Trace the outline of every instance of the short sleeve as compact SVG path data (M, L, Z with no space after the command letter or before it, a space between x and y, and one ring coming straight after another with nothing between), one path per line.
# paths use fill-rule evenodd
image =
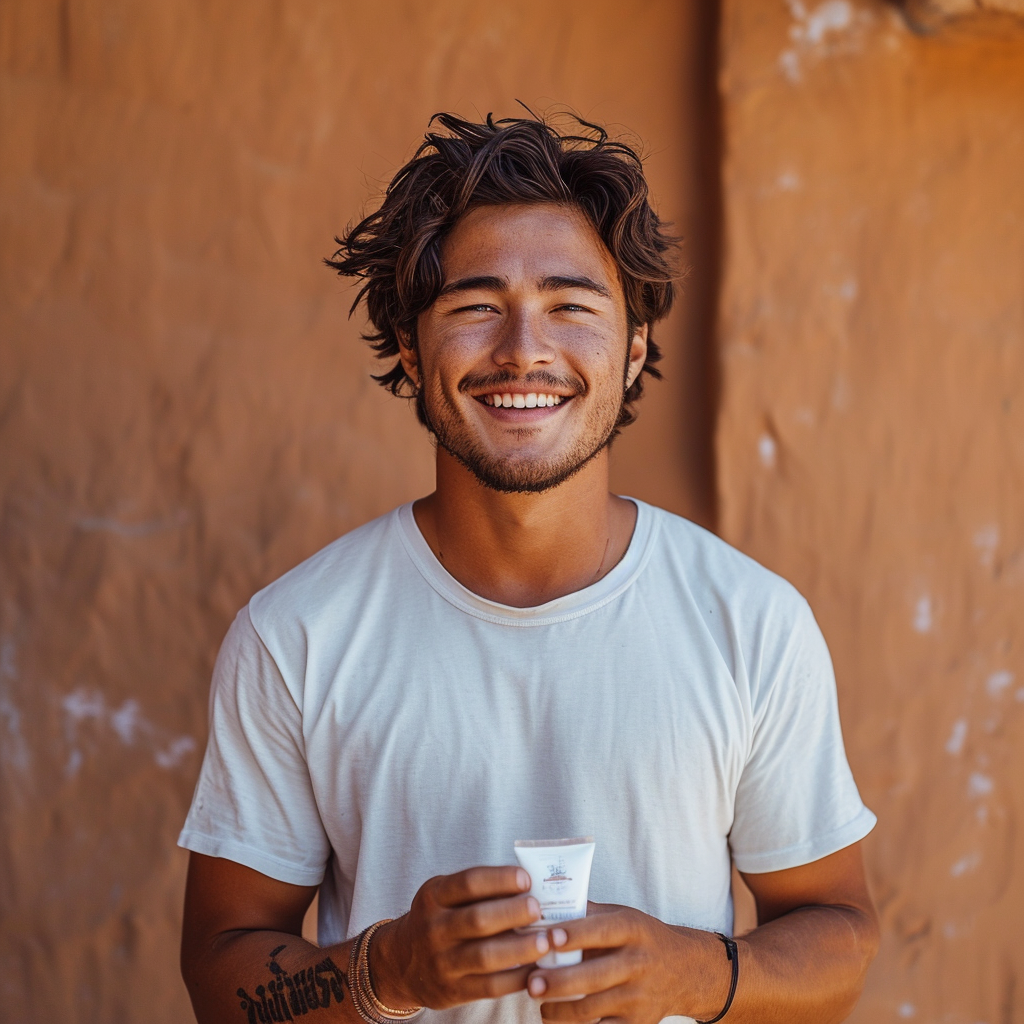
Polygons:
M752 682L753 731L749 755L737 789L730 843L735 866L742 872L761 873L787 869L817 860L861 840L873 827L877 819L862 802L848 764L843 743L832 662L823 637L806 602L801 599L793 623L783 634L775 652L764 652Z
M192 804L178 842L182 847L201 854L233 860L276 879L298 885L320 884L331 848L315 801L305 756L301 712L278 667L253 626L247 608L238 614L222 644L214 671L209 708L209 740Z

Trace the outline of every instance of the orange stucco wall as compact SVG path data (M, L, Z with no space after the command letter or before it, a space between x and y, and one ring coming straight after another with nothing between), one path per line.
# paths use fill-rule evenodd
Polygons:
M1024 802L1024 188L1024 21L995 15L949 23L936 36L915 36L889 6L870 2L815 4L728 0L723 19L725 269L720 304L721 404L716 441L721 534L797 584L815 608L836 662L848 750L865 798L881 820L866 844L871 879L882 910L885 941L854 1021L1007 1022L1024 1020L1024 867L1019 837Z
M881 825L867 844L870 875L884 913L885 945L855 1019L1011 1023L1020 1018L1024 896L1016 832L1022 809L1024 510L1024 28L1009 15L953 21L929 38L912 34L892 7L871 1L724 0L720 38L715 4L439 0L389 3L71 0L9 0L0 7L0 948L0 1020L176 1022L189 1017L175 962L185 857L173 847L198 768L211 663L229 618L254 590L335 536L431 486L430 449L410 412L367 380L373 364L346 313L351 291L318 264L339 232L410 153L433 111L514 114L516 97L541 108L557 103L634 131L648 143L650 179L662 213L677 225L692 272L677 310L661 330L667 375L613 453L617 487L697 519L793 580L812 601L834 652L851 761Z
M540 107L564 103L605 122L628 126L650 145L649 171L662 211L686 237L693 284L661 335L672 366L616 455L620 487L711 521L709 352L717 210L715 137L703 114L714 102L713 11L660 0L629 10L605 0L392 2L177 0L10 0L0 6L0 492L0 962L0 1020L179 1024L190 1012L176 964L185 856L173 846L189 800L205 735L205 703L213 657L230 618L253 591L339 534L432 486L431 449L409 410L368 380L373 363L346 312L353 293L319 264L340 232L413 151L434 111L516 114L515 99Z

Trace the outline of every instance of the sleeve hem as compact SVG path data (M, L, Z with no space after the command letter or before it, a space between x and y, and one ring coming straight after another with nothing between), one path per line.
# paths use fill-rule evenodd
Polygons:
M277 880L291 884L303 886L319 885L323 881L324 869L285 861L264 852L234 841L213 837L191 830L183 830L178 839L178 846L203 855L231 860Z
M813 862L847 847L864 838L875 826L878 818L866 807L862 806L860 811L854 819L836 830L803 843L775 851L752 853L733 852L733 861L739 872L755 874L784 870Z

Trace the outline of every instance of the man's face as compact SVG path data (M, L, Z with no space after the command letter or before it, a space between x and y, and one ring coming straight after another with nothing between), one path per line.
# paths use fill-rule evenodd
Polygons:
M618 418L627 382L635 379L646 357L646 326L627 338L626 306L615 263L592 226L577 211L553 205L485 206L464 215L447 238L442 251L445 285L435 304L418 318L416 351L403 345L402 360L409 375L419 383L426 414L440 446L471 470L484 485L503 492L542 491L561 483L605 448Z

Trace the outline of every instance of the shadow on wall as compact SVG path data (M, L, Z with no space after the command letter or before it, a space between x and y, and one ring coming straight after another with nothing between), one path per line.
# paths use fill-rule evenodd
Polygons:
M948 23L968 16L982 14L1002 13L1024 17L1024 0L895 0L904 13L909 26L915 31L927 34L934 33Z

